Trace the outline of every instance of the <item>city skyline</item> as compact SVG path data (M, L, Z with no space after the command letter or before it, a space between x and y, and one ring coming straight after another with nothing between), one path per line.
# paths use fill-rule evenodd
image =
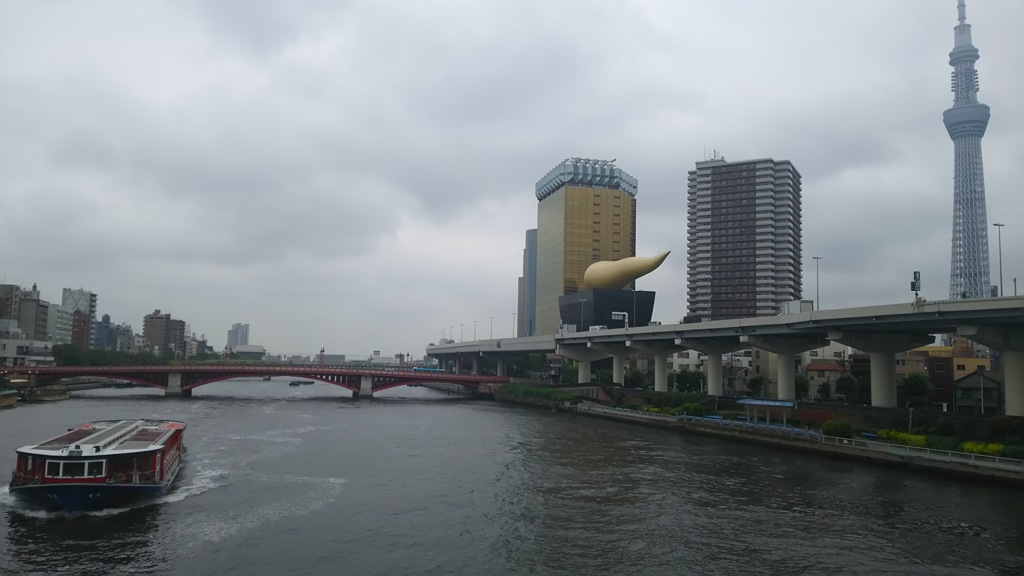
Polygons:
M716 148L729 158L787 158L803 176L803 294L819 293L827 308L909 301L911 273L922 270L922 298L948 298L952 209L952 146L938 116L950 106L948 52L957 14L956 0L858 3L750 2L617 4L495 3L452 10L412 6L398 14L383 5L290 4L233 10L229 5L154 3L118 7L9 4L0 27L0 49L19 56L0 62L0 194L1 283L45 286L49 294L63 286L85 286L101 295L97 313L134 326L157 307L189 321L194 332L216 335L240 317L260 328L259 343L272 350L415 352L445 332L455 340L479 335L511 336L525 231L536 225L533 183L560 157L616 158L645 187L637 209L637 254L673 252L662 268L637 282L637 289L658 291L655 319L671 323L686 315L686 171ZM985 136L986 201L992 215L1024 213L1018 187L1024 122L1017 65L1024 53L1016 32L1024 23L1024 3L969 1L969 20L983 49L981 100L997 111ZM1006 294L1024 273L1024 225L1000 216ZM815 285L812 256L819 256L820 286Z

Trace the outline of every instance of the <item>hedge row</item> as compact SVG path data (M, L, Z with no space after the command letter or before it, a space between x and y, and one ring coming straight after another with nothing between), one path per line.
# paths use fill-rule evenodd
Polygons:
M916 447L928 447L928 438L923 435L913 434L892 430L880 430L878 434L880 438L893 442Z

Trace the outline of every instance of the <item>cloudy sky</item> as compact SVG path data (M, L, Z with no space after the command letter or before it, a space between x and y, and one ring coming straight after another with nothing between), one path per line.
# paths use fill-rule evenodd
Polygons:
M536 226L535 182L566 156L612 159L638 179L638 254L673 250L665 265L639 282L639 288L658 291L655 317L669 323L685 315L686 172L711 149L732 160L766 157L792 160L803 175L805 298L815 296L814 256L820 256L820 296L825 308L909 301L911 271L922 270L925 298L940 299L948 294L952 199L952 147L940 118L952 100L947 59L956 20L956 0L487 1L316 1L278 2L177 0L165 2L0 2L0 272L7 283L38 284L44 299L59 302L62 287L84 287L99 294L99 312L141 330L142 315L161 308L220 348L233 321L251 323L251 341L276 352L414 353L445 334L467 339L510 336L525 229ZM984 145L989 222L1003 221L1003 283L1010 294L1014 276L1024 282L1024 148L1023 1L969 0L968 17L980 52L981 101L993 108ZM992 226L992 282L999 282L995 230Z

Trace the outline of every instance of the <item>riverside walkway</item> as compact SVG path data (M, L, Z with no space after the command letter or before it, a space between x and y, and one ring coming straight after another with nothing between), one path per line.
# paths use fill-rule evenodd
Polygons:
M852 459L864 460L968 476L981 477L1024 484L1024 460L953 451L938 450L869 440L844 438L823 435L817 431L789 426L685 415L675 416L618 408L612 408L594 403L585 402L572 406L564 404L561 409L586 415L671 429L768 444Z

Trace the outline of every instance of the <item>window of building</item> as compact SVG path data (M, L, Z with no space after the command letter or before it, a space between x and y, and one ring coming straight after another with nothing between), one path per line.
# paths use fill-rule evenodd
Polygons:
M956 366L956 370L962 371L966 369L966 366L963 364L957 364Z

